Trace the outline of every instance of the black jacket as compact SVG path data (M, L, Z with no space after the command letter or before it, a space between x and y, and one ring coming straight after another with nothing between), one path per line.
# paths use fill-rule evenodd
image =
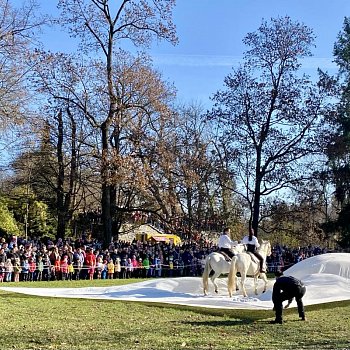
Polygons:
M302 297L305 291L303 283L298 279L294 277L290 276L280 276L276 281L273 288L272 300L275 301L280 300L280 301L293 299L294 297L298 299Z

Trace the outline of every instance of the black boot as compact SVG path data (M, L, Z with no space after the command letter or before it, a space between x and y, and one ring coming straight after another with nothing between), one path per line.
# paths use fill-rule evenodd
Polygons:
M274 320L269 322L271 323L269 324L281 324L284 322L281 320Z

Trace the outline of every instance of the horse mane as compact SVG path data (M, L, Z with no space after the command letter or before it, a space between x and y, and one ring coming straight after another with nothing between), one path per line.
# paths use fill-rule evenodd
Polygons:
M262 240L259 248L258 249L259 253L260 252L264 251L262 252L266 253L266 255L267 257L270 253L271 255L271 245L269 241L270 240Z

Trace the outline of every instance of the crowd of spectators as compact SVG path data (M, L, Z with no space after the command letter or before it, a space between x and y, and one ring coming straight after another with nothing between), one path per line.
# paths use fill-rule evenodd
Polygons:
M18 237L12 237L7 239L3 236L0 240L0 282L39 281L93 279L139 278L160 277L202 276L207 255L218 249L216 244L212 241L207 239L187 240L180 245L176 246L171 243L158 242L122 241L112 242L108 248L104 249L100 241L84 238L52 241L35 238L26 239ZM267 258L268 271L284 270L296 263L311 256L328 252L324 249L311 246L293 249L278 245L273 248L272 255Z
M313 256L323 254L328 252L328 249L310 245L305 247L290 248L290 247L279 245L275 245L272 250L272 254L266 259L268 270L270 272L283 271L287 269L293 265L303 260Z

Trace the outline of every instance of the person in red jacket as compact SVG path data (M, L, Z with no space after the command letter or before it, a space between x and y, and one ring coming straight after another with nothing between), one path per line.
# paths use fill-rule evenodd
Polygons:
M64 256L60 263L60 268L61 276L62 280L66 280L68 277L68 257L66 256Z
M94 279L95 267L93 264L94 263L91 263L88 269L88 271L89 279L92 280Z
M142 258L140 258L138 259L137 270L137 277L140 278L142 277L142 273L143 263Z
M61 270L60 266L61 262L60 259L57 259L54 264L53 269L54 275L54 279L57 280L61 279Z
M88 275L90 280L91 278L91 271L95 271L96 265L96 257L94 253L92 248L87 248L86 253L84 264L87 272L87 277ZM90 273L89 271L90 269Z
M139 272L138 267L138 262L135 255L133 255L131 259L132 267L133 267L132 272L132 276L130 277L138 277Z
M36 264L35 259L31 258L29 260L29 281L34 281L34 276L36 269Z

